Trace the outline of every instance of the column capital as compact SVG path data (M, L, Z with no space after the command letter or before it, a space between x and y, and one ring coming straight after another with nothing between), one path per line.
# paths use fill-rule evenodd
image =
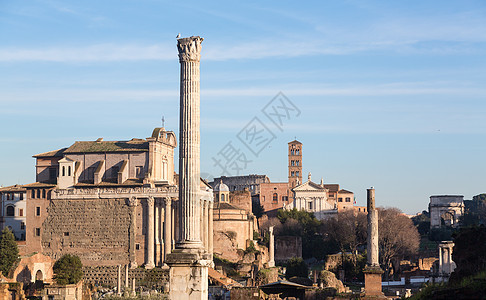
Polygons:
M172 199L169 197L166 197L162 198L162 200L165 206L171 206L172 202Z
M132 196L134 197L130 197L128 200L128 205L131 207L136 207L138 205L139 201L136 197Z
M149 206L153 206L155 202L155 198L151 196L147 197L147 203Z
M178 46L177 44L179 55L179 59L181 63L191 61L200 62L201 44L204 39L198 36L190 36L192 37L178 39Z

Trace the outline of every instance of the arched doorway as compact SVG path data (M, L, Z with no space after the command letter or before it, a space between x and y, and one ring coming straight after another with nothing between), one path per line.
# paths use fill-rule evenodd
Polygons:
M39 281L43 281L43 274L41 270L38 270L36 273L35 277L35 281L37 282Z

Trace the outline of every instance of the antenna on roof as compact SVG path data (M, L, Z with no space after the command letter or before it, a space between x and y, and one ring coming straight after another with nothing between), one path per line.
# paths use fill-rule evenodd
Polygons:
M165 119L163 115L161 121L162 119L162 127L165 127Z

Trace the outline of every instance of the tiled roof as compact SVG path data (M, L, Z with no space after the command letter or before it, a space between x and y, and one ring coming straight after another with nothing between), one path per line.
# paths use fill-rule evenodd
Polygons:
M353 194L353 192L343 189L342 189L338 191L339 193L346 194Z
M24 192L27 190L21 185L14 185L12 186L11 186L0 188L0 192Z
M78 141L68 148L64 153L82 153L105 152L143 152L148 151L148 141L138 139L134 139L130 141Z
M287 144L302 144L302 143L296 140L292 141Z
M22 185L26 188L52 188L56 186L55 184L46 183L36 182L34 183L29 183L31 184Z
M33 156L33 157L37 158L44 157L62 157L64 152L67 148L62 148L60 149L51 151L43 153L38 154Z
M330 190L330 192L337 192L339 189L339 184L324 184L324 187Z

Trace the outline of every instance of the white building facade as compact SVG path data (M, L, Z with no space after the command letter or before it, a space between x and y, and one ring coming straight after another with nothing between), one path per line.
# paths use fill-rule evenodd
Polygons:
M0 225L1 229L8 227L12 231L14 235L17 240L25 240L26 226L26 189L18 184L13 186L6 187L4 188L0 188L1 202L1 208Z

